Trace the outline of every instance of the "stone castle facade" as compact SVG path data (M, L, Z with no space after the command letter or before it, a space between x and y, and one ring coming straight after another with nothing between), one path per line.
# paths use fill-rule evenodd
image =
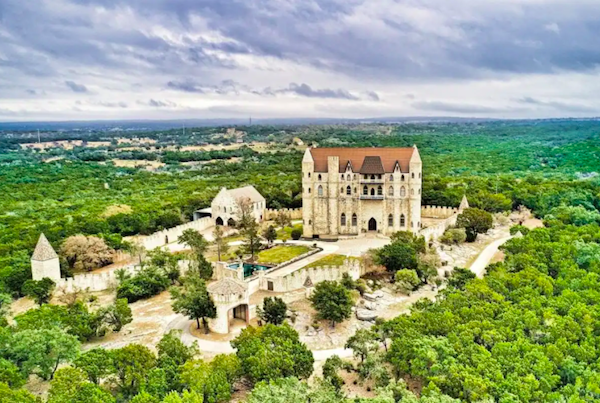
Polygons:
M310 148L306 150L302 162L303 204L303 225L305 238L314 238L335 239L341 236L351 236L369 232L374 232L389 235L400 230L418 233L421 227L422 162L417 147L407 148Z

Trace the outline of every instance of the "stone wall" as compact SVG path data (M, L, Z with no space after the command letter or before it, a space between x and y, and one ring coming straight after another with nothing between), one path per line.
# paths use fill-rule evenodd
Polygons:
M169 243L176 242L178 237L187 229L193 229L197 231L203 231L214 226L213 218L209 217L205 217L198 220L189 222L175 227L154 233L144 238L140 238L140 242L148 251L165 245Z
M100 273L94 273L92 272L78 275L68 278L62 278L56 281L56 291L64 293L72 293L76 291L84 291L95 292L102 291L114 288L118 285L118 282L115 271L120 269L113 270ZM141 266L137 265L128 265L121 268L131 275L133 275L140 270ZM189 268L189 261L182 261L177 262L183 274Z
M288 292L304 288L305 281L310 277L312 284L315 285L320 282L328 280L331 281L340 281L344 273L348 273L353 279L357 279L367 272L362 264L357 260L348 260L347 258L342 266L326 266L300 269L285 276L276 276L275 273L271 274L259 275L260 282L259 286L261 290L269 290L269 283L272 283L272 291L277 292Z
M296 209L265 209L265 215L264 217L266 221L276 220L275 219L280 212L284 212L293 220L301 220L303 217L303 212L301 207Z
M431 206L421 206L421 216L424 218L448 218L458 213L460 209L451 207Z
M427 242L437 239L442 236L447 229L455 226L459 213L457 213L432 226L425 228L420 231L420 235L424 237Z

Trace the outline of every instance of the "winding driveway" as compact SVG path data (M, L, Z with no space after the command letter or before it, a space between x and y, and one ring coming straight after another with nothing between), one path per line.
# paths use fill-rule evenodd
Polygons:
M494 241L488 245L486 247L478 256L469 268L478 278L482 278L484 276L486 267L488 266L491 260L498 251L499 247L505 243L513 237L509 236Z

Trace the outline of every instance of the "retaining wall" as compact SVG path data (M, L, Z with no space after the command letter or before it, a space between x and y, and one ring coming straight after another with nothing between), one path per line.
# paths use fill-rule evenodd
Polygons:
M345 260L343 266L326 266L300 269L285 276L277 276L259 273L260 290L269 290L269 283L272 283L273 287L272 291L277 292L288 292L304 288L305 281L309 276L314 286L320 282L328 280L331 281L340 281L344 273L348 273L355 280L364 275L366 271L363 265L357 260Z

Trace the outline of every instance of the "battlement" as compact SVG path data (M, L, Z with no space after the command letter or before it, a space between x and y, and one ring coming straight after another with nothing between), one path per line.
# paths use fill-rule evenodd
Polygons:
M139 243L148 250L151 250L165 245L169 243L176 242L178 237L187 229L193 229L199 231L203 231L215 225L211 217L204 217L197 220L193 221L168 229L156 232L146 237L140 239Z
M427 205L429 206L421 206L421 218L430 218L443 219L448 218L455 214L460 213L458 208L443 206L433 206Z

